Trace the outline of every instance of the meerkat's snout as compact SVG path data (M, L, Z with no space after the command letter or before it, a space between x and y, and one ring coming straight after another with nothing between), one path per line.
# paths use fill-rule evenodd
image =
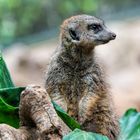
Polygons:
M95 40L96 44L96 45L105 44L112 40L114 40L116 38L116 34L108 29L103 23L102 25L102 31L98 32L98 34L95 34L96 38Z
M112 32L111 34L111 38L113 41L116 37L116 34Z

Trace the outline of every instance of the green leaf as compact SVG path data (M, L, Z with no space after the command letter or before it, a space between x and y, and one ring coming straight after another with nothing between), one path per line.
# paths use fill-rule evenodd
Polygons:
M14 107L10 105L8 105L0 96L0 123L5 123L10 125L16 128L20 127L19 126L19 122L18 111L18 107Z
M7 124L16 128L19 128L19 122L18 111L9 111L11 112L0 111L0 124L3 123Z
M107 137L102 135L90 132L83 131L78 129L76 129L70 133L62 138L64 139L62 140L109 140Z
M75 130L73 129L78 128L80 129L81 128L80 124L71 117L59 106L54 102L52 102L56 111L58 115L67 125L71 130Z
M10 125L16 128L20 127L19 126L19 120L18 109L20 97L20 93L26 88L24 87L9 87L11 88L6 88L0 89L0 123L5 123Z
M3 58L1 52L0 53L0 123L5 123L10 125L16 128L20 127L19 126L19 120L18 109L20 97L20 93L26 88L24 87L14 87L14 85L13 83L9 72Z
M0 90L1 88L14 87L14 85L11 79L11 77L8 70L6 65L2 57L2 55L0 51Z
M26 88L24 87L12 87L8 88L4 88L0 89L0 97L8 104L12 106L17 107L19 106L20 97L20 93Z
M8 104L0 97L0 111L5 112L16 111L14 110L18 109L18 107L14 107Z
M137 109L129 109L120 120L121 132L118 140L140 140L140 113L135 110Z

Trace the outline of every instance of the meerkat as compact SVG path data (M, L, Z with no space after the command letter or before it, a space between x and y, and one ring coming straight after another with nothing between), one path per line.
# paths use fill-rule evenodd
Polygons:
M105 77L104 71L101 65L96 58L95 51L95 47L98 45L107 43L111 40L115 40L116 34L111 31L105 26L104 21L96 17L87 15L78 15L65 20L61 26L60 41L60 46L56 50L56 51L52 57L50 64L46 73L46 82L45 87L52 100L62 107L68 114L76 119L81 125L84 130L99 133L108 136L112 140L116 140L119 133L119 127L118 120L115 113L111 97Z

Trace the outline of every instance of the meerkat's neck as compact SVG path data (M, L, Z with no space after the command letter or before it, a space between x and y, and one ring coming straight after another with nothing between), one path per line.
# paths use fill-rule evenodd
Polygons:
M82 68L82 67L86 67L88 64L88 66L92 64L93 64L94 58L94 50L85 50L85 47L75 46L61 46L61 48L59 48L60 50L59 52L61 53L59 54L62 59L65 63L68 63L74 67L78 65Z

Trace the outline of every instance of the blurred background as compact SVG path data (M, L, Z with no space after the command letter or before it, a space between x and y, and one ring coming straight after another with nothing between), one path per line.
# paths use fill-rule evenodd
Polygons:
M105 20L106 25L113 31L117 34L117 38L113 41L108 44L102 46L98 46L96 49L98 56L103 63L107 73L108 82L109 82L111 86L110 90L111 90L117 111L120 116L129 108L135 108L140 111L140 0L115 0L117 1L109 0L0 0L0 50L2 50L5 59L11 74L14 81L17 86L25 86L29 84L36 84L44 86L44 73L47 66L50 58L52 54L55 49L59 44L59 29L60 25L64 19L74 15L81 14L86 14L95 15Z

